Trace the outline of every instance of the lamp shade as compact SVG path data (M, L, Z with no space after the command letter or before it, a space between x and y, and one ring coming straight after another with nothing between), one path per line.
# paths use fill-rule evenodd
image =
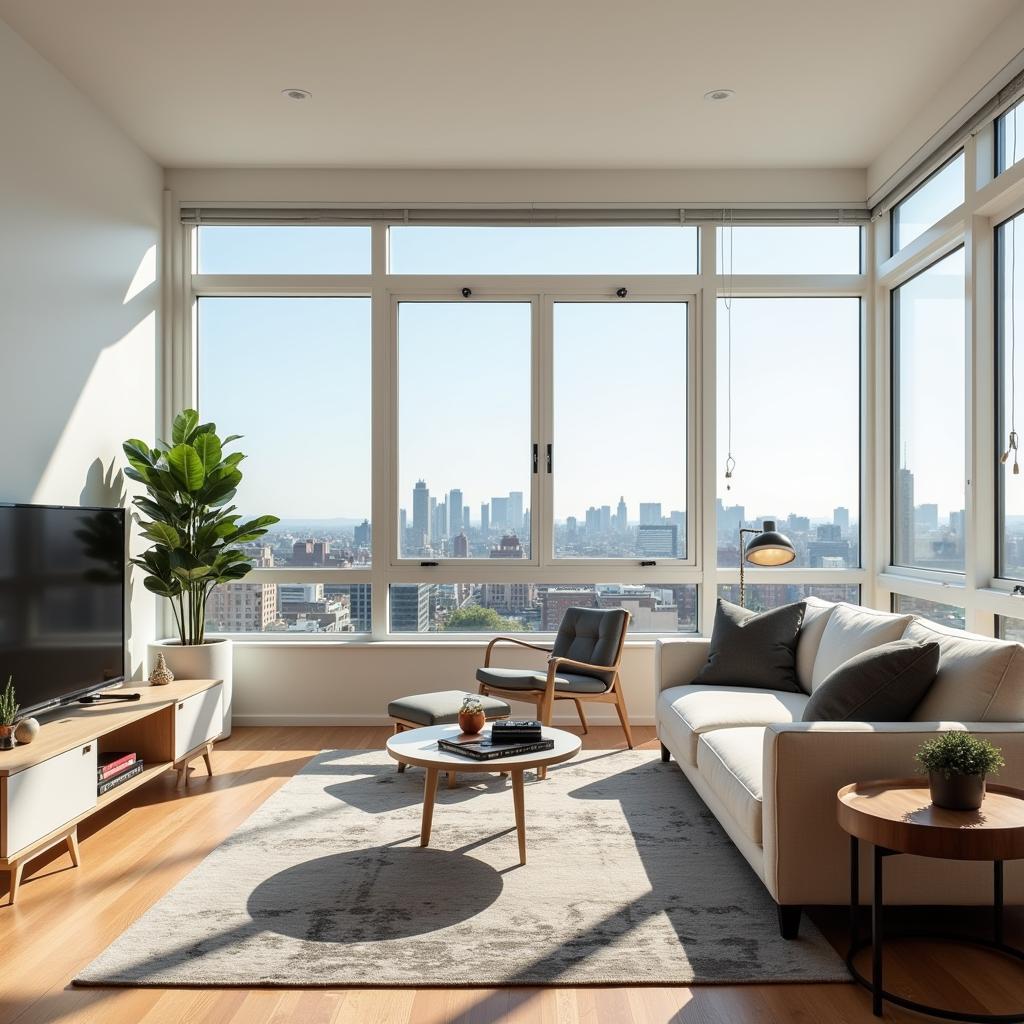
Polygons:
M746 560L752 564L763 566L778 566L787 564L795 559L796 551L791 541L784 535L776 531L775 521L766 520L763 524L763 530L747 544L744 555Z

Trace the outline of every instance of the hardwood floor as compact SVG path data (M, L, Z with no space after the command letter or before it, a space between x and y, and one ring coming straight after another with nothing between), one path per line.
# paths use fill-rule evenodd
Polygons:
M746 1022L872 1022L869 995L855 985L784 985L687 988L436 990L247 990L73 989L69 980L226 837L316 752L328 748L382 748L388 728L242 728L214 749L214 779L195 771L188 794L174 787L173 771L87 821L81 831L82 867L72 870L66 852L53 853L30 864L15 907L0 907L0 1024L47 1024L51 1022L272 1024L284 1022L366 1024L491 1024L497 1022L552 1024L647 1024L742 1024ZM886 946L887 982L912 998L934 1001L976 1013L1024 1011L1024 970L991 955L967 949L919 942ZM839 948L845 941L845 912L815 911L814 919ZM621 746L621 730L593 727L583 744L591 749ZM1024 913L1017 907L1008 912L1008 942L1024 946ZM949 926L984 926L987 919L975 910L950 914ZM656 750L653 729L636 727L636 743ZM921 1021L917 1015L885 1007L887 1021Z

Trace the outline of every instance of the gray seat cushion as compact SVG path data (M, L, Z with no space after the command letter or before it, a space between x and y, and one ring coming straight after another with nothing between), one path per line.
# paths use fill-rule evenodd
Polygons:
M479 668L476 673L477 680L487 685L509 690L543 690L546 685L546 672L534 671L527 669L504 669L503 668ZM579 693L604 693L608 687L603 680L596 677L573 673L559 672L555 678L555 689L560 692Z
M427 726L456 723L464 699L467 693L461 690L450 690L409 696L390 702L388 706L388 716ZM511 706L506 702L494 697L479 695L488 719L508 717L511 713Z

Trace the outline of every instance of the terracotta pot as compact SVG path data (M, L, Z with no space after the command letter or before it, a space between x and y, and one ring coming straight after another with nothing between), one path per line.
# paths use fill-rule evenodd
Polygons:
M16 745L16 741L14 735L15 725L0 725L0 750L12 750Z
M941 772L931 771L929 775L929 786L933 805L947 809L968 811L980 809L985 793L985 775L966 775L954 774L948 778Z
M458 723L463 734L471 735L475 735L480 733L484 726L486 719L485 713L482 711L474 713L469 713L459 712Z

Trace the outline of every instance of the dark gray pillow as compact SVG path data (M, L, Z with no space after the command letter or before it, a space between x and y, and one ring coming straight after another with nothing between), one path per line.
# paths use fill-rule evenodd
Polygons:
M935 642L918 643L898 639L854 656L832 671L814 691L804 709L802 721L847 721L884 722L907 721L935 679L939 663L939 645Z
M708 661L693 682L801 692L795 669L795 655L797 640L805 609L803 602L787 605L758 614L719 598L711 639Z

